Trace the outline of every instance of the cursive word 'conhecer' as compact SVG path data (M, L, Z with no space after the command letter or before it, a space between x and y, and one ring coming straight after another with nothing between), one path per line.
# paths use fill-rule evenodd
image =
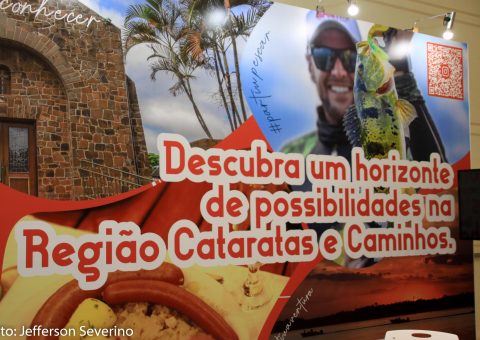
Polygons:
M42 0L42 1L38 8L35 9L32 5L27 2L12 2L9 0L0 0L0 10L6 11L9 10L14 14L20 15L35 14L35 19L42 14L46 17L52 17L57 21L63 20L68 23L74 23L82 25L90 26L92 22L100 22L102 21L94 16L85 17L81 14L76 14L73 12L68 12L60 9L49 11L46 6L49 0Z

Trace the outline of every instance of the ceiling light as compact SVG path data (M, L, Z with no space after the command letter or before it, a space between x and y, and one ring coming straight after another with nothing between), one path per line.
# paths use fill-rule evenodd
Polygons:
M443 24L445 28L445 30L443 34L443 38L447 40L448 40L452 39L454 35L452 29L455 16L455 12L453 10L452 12L448 12L444 17Z
M453 38L454 34L452 30L453 25L455 17L455 13L456 12L452 11L450 12L442 13L440 14L418 19L414 22L413 28L411 30L416 33L420 32L419 31L419 28L418 23L427 20L443 17L443 25L445 29L443 33L443 38L447 40L449 40Z
M318 18L322 17L325 13L325 9L323 5L322 4L322 0L318 0L318 5L316 7L316 14L317 18Z
M359 8L356 3L356 0L348 0L348 2L349 6L347 10L349 15L352 16L356 16L359 12Z
M454 34L451 30L448 29L444 31L442 37L443 35L443 38L447 40L451 40L453 38Z

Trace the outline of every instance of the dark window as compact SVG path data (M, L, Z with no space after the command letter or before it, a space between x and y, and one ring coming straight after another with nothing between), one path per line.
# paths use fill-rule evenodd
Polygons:
M3 65L0 65L0 95L5 94L9 94L10 90L11 76L9 68Z
M28 128L14 127L9 127L9 172L28 172L29 170L28 165L29 161L28 156L28 147L29 143L28 138Z

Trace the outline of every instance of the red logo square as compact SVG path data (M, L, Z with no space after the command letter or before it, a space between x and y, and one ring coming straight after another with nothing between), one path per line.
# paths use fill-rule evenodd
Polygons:
M464 100L463 54L463 50L460 48L432 43L427 43L427 55L428 77L428 95L459 100Z

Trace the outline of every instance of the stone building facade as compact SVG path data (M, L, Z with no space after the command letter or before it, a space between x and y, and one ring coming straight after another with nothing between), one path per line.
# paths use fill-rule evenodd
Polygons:
M138 102L133 82L126 76L120 30L78 1L46 0L26 0L14 3L6 0L0 2L0 172L2 182L19 190L50 199L81 199L89 197L95 190L103 190L105 195L112 194L104 183L84 180L86 173L81 171L91 162L119 170L126 174L149 176L150 170ZM81 18L93 18L88 25L77 16Z

